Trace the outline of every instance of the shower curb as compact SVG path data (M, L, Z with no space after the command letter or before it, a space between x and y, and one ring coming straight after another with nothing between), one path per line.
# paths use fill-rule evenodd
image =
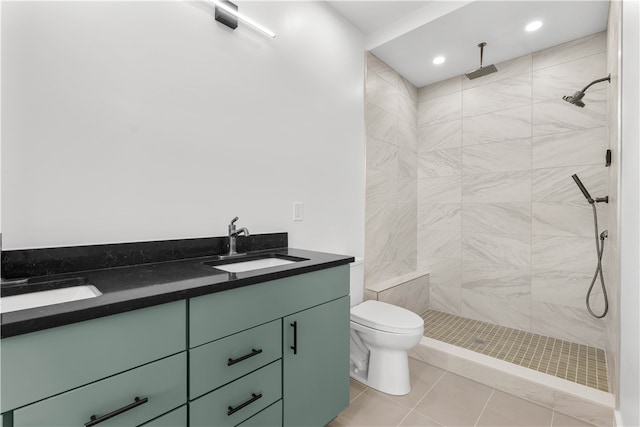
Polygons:
M607 427L615 426L614 414L615 398L613 394L601 391L504 361L427 337L423 337L418 345L409 353L410 357L511 394L598 426Z

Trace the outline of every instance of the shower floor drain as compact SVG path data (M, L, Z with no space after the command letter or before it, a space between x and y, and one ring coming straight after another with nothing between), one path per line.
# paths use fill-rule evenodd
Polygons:
M604 350L527 332L432 310L430 310L422 315L425 322L425 336L541 372L603 391L609 392L608 377Z

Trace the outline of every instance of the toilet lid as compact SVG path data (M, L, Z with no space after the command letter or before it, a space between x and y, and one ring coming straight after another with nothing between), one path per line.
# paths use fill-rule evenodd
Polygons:
M368 300L356 306L351 308L351 320L355 322L377 330L394 333L411 334L417 333L422 334L424 330L424 320L416 314L406 309L386 303L372 300Z

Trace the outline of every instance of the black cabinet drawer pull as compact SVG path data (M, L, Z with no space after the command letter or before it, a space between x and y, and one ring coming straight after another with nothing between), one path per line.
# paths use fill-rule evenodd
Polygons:
M227 365L230 366L247 359L262 353L262 349L255 350L257 349L251 349L253 350L249 353L236 359L229 358L228 361Z
M228 409L227 415L229 416L240 410L261 398L262 398L263 395L261 393L259 394L252 393L252 397L250 399L236 407L229 406Z
M289 325L292 327L293 327L294 335L294 341L293 346L289 347L293 350L294 355L297 354L297 321L295 321Z
M85 427L90 427L94 426L111 418L121 414L137 407L148 402L148 398L143 398L135 397L134 402L130 404L109 413L99 417L95 415L90 416L90 421L84 423Z

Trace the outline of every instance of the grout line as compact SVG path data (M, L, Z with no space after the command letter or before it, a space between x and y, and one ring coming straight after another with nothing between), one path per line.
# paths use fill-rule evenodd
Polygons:
M395 425L398 426L396 427L401 426L401 425L406 418L411 414L412 410L410 408L407 413L398 423L398 424Z
M490 401L494 394L496 389L494 388L493 388L491 393L479 415L475 423L474 422L474 427L477 426L478 423L485 411Z
M555 410L552 410L552 415L551 420L550 427L553 427L554 421L555 416L556 412Z
M420 403L424 400L431 390L433 390L435 387L449 371L445 370L442 374L427 391L418 401L411 410L417 412L422 415L437 422L437 423L442 425L443 424L438 421L433 419L434 418L423 413L416 409Z

